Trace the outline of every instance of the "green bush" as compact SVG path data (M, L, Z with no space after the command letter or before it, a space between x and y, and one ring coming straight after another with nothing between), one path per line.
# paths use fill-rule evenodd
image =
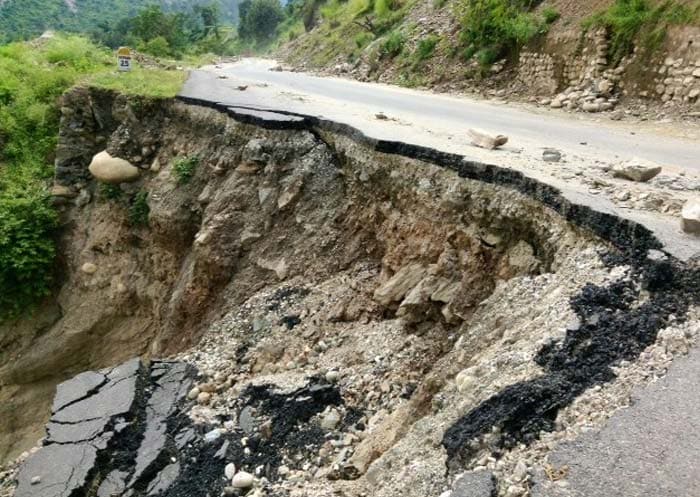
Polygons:
M414 56L416 62L421 62L430 58L433 54L440 40L438 36L434 35L430 35L427 37L419 40Z
M187 184L192 178L199 163L199 158L195 156L189 157L181 157L176 159L173 165L173 171L177 180L178 184Z
M387 57L392 58L400 54L403 50L405 42L405 38L403 34L397 31L394 31L389 34L384 41L381 46L381 51L382 55Z
M355 37L355 43L358 49L362 49L368 45L374 38L372 34L368 32L364 31L360 33Z
M128 212L130 225L135 227L142 226L147 226L149 222L149 218L150 208L148 204L148 191L140 191L135 195L130 204Z
M122 197L123 192L118 185L114 185L105 183L100 184L100 192L102 196L109 200L116 200Z
M400 8L401 8L401 4L399 0L374 0L374 12L376 16L380 18L388 16L391 12L395 11Z
M542 15L544 20L546 24L552 24L560 18L560 14L558 10L552 7L545 7L542 11Z
M649 51L653 50L663 41L668 26L676 24L697 24L700 20L700 4L692 8L672 0L666 1L656 6L647 0L615 0L615 3L605 10L597 13L584 21L584 28L599 27L604 27L609 31L611 43L609 51L610 61L614 66L624 57L632 53L636 41Z
M54 232L57 227L57 215L50 206L46 192L36 188L15 193L5 192L0 197L0 274L0 321L16 317L27 307L50 294L53 273L52 269L55 257Z
M374 0L349 0L347 3L347 8L351 16L358 17L372 12L374 5Z
M157 57L166 57L172 55L172 51L170 46L166 38L162 36L158 36L150 40L141 42L138 46L139 50Z
M56 226L56 215L49 203L46 186L53 175L53 162L59 127L59 100L61 95L77 82L83 81L124 92L169 97L177 94L184 78L184 72L142 69L137 67L129 74L116 74L114 54L80 37L58 35L51 39L28 43L16 43L0 47L0 319L19 314L23 309L49 293L55 249L53 239L53 232Z
M489 64L498 59L507 56L519 47L527 43L536 35L543 32L544 26L537 17L528 12L531 2L524 0L463 0L457 6L457 11L462 24L461 39L466 48L466 53L470 56L477 55L479 60Z

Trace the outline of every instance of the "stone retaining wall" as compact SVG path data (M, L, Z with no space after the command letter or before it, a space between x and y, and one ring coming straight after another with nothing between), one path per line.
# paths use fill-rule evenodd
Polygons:
M527 48L520 53L517 70L519 82L525 85L529 90L542 96L555 96L545 102L553 107L592 112L611 110L616 106L618 97L640 98L700 107L700 28L684 27L670 30L662 48L655 52L651 61L647 52L639 48L632 54L613 66L609 58L609 34L603 29L583 34L573 31L548 39L543 46Z

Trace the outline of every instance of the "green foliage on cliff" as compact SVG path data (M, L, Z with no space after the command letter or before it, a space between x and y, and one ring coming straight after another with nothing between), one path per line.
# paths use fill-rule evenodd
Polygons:
M149 221L150 207L148 203L148 191L139 191L130 202L128 210L128 215L131 226L135 227L144 226L148 226Z
M467 59L474 57L483 65L489 65L501 58L506 57L538 35L546 33L548 26L547 22L552 22L557 19L550 14L544 19L530 12L535 2L531 0L461 0L456 6L458 16L462 24L461 40L465 47L465 55Z
M616 64L624 57L632 53L636 44L649 51L658 47L665 38L668 27L674 25L700 25L700 4L693 6L682 4L674 0L669 0L658 3L653 3L648 0L616 0L610 7L597 13L585 20L583 24L585 28L598 27L604 27L609 31L611 42L609 53L611 63Z
M0 47L0 162L5 163L14 177L18 175L17 169L21 168L23 177L45 177L51 174L51 169L47 165L51 160L51 156L56 143L59 117L57 101L62 93L85 75L106 69L114 63L108 53L97 48L85 39L74 37L58 37L30 44L18 43ZM0 175L7 176L8 171L4 170Z
M61 94L82 76L105 67L108 61L107 54L83 39L71 37L48 40L31 44L19 43L0 47L0 320L16 316L22 309L48 294L52 280L55 250L53 236L56 226L56 215L49 203L46 181L52 174L51 161L57 138L59 119L57 101Z
M7 189L7 184L0 194L0 321L17 316L26 308L50 293L52 280L55 251L53 236L58 223L56 213L49 205L46 193L38 187L21 190L14 188Z
M14 317L28 306L46 296L51 289L55 254L54 237L57 221L47 190L53 174L52 165L59 127L59 97L75 83L89 83L126 92L162 97L172 96L178 91L185 75L180 71L149 70L138 68L129 74L117 73L115 54L77 36L58 36L28 43L15 43L0 47L0 320Z
M185 184L189 183L193 176L199 163L199 158L195 156L190 157L180 157L175 160L173 164L173 171L179 185Z

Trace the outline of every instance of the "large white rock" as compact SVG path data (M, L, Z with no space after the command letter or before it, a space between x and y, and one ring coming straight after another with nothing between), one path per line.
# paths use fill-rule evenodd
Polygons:
M700 199L693 199L686 202L681 213L681 226L684 231L691 234L700 235Z
M236 473L236 467L234 463L230 463L228 464L227 464L224 471L225 471L225 475L228 480L232 480L234 477Z
M655 163L650 161L638 158L634 158L621 165L613 168L613 176L639 182L645 182L650 180L660 173L662 169L662 167Z
M115 184L130 182L137 180L140 174L139 169L123 159L112 157L106 150L95 155L89 167L90 173L99 181L104 183Z
M239 471L232 479L231 486L234 488L242 489L251 487L254 482L254 478L252 474L243 471Z

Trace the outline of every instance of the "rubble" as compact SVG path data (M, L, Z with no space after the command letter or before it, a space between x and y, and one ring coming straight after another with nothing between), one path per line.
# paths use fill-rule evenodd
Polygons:
M65 446L89 468L67 476L53 472L82 492L88 485L106 495L162 495L174 497L214 495L285 496L371 495L375 497L406 497L482 495L526 496L534 474L546 467L546 457L559 442L596 427L628 402L630 389L661 374L674 355L684 354L697 333L697 270L661 253L656 239L640 226L569 203L554 189L506 169L413 150L372 150L343 135L333 135L333 146L310 131L260 129L202 109L176 104L177 126L190 119L200 124L185 153L202 155L202 173L187 188L173 188L167 167L142 183L151 190L153 226L147 250L134 246L135 259L123 264L136 279L143 267L149 284L119 303L137 314L163 313L159 326L173 326L151 345L174 362L128 362L138 371L125 377L120 368L75 377L71 389L60 388L45 444L20 467L20 488L36 490L55 481L30 461ZM162 157L174 156L182 131L174 126L162 140ZM88 279L106 277L105 289L113 285L104 254L94 251L98 271ZM103 411L101 392L111 384L135 395L113 396ZM620 202L657 202L644 191L627 191ZM608 174L608 182L594 176L598 190L621 188ZM172 266L139 266L142 261L169 261ZM567 161L553 167L534 157L543 168L567 170ZM100 406L80 406L86 393ZM255 172L238 170L241 164L254 165ZM162 294L168 297L160 307L154 299ZM96 460L105 471L90 471ZM112 247L91 239L91 246Z

